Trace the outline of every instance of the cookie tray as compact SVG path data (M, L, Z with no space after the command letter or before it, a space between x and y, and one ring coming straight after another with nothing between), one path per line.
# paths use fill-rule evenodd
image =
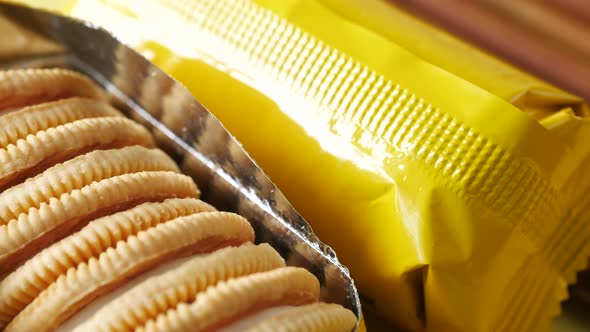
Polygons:
M65 67L77 70L90 76L110 93L113 102L129 116L151 129L159 145L177 161L185 173L194 178L202 192L202 198L222 210L237 212L250 220L256 232L257 242L268 242L284 257L288 265L306 267L321 281L321 296L323 301L338 303L350 309L360 318L361 313L358 293L347 269L338 260L333 250L318 239L303 218L297 213L284 196L215 117L208 111L179 83L152 64L144 57L127 47L106 31L89 23L13 4L0 3L0 20L8 20L17 25L30 35L43 36L44 51L20 49L19 54L0 58L0 68ZM7 32L0 31L0 38Z

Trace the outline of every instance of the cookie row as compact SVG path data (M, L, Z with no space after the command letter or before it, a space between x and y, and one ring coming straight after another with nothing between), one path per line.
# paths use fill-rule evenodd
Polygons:
M87 78L77 73L61 69L37 69L0 72L0 233L0 331L51 331L56 329L82 331L178 331L225 330L351 331L356 323L356 315L339 305L319 303L320 289L318 280L305 269L286 266L279 254L267 244L254 245L254 232L248 221L236 214L219 211L199 199L199 190L190 178L179 173L177 165L162 151L155 149L152 137L146 129L125 117L105 102L104 92ZM171 262L184 262L166 267Z

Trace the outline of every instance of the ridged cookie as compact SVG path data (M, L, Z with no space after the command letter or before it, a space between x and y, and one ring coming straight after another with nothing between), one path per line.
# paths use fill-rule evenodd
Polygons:
M115 246L118 241L123 241L132 236L157 225L180 217L202 212L214 212L214 208L200 200L187 198L188 199L169 199L159 203L144 203L126 211L121 212L92 221L80 231L71 235L47 248L25 263L6 278L0 282L0 329L4 326L36 297L61 275L65 274L68 269L99 255L106 250Z
M86 97L96 99L104 98L103 91L87 77L73 71L62 69L24 69L22 70L16 70L0 71L0 113L5 110L71 97Z
M2 123L2 130L0 130L0 148L5 148L11 144L15 144L19 139L23 139L32 134L54 127L85 118L107 117L114 116L122 116L119 112L106 103L101 101L83 98L70 98L52 102L50 102L24 108L18 111L0 115L0 123Z
M319 281L309 272L302 268L286 267L266 272L258 273L229 280L208 288L205 292L199 294L193 303L183 303L152 320L148 321L145 326L137 328L136 331L148 332L155 331L177 332L192 331L212 331L223 327L248 314L270 307L286 305L299 305L318 302L320 293Z
M139 204L150 201L161 201L167 198L198 198L200 192L190 177L171 172L141 172L132 174L125 174L93 183L81 189L62 195L59 199L53 198L47 203L42 203L39 208L31 208L27 214L23 214L4 225L0 225L0 274L8 271L44 248L72 233L94 219L130 208Z
M337 304L315 303L290 309L264 321L247 330L247 332L351 332L355 328L357 321L356 315L351 311Z
M285 266L284 262L280 255L268 244L255 245L247 243L239 247L233 247L222 249L203 257L196 257L176 269L159 276L151 278L138 285L101 309L88 321L77 328L75 332L91 331L114 332L132 331L137 327L143 325L149 320L183 302L192 302L198 294L210 286L226 280L254 273L267 271Z
M52 198L58 198L63 194L79 189L98 181L125 174L147 171L166 171L179 172L178 168L174 161L159 149L150 149L140 146L131 146L119 149L94 151L67 161L65 163L56 165L33 178L29 178L23 183L10 188L0 194L0 225L4 224L33 208L38 208L41 203L47 202Z
M238 215L225 212L205 212L180 218L161 224L130 237L125 241L118 242L116 248L110 248L100 256L67 271L67 275L62 275L12 320L4 332L27 331L43 332L51 330L97 297L110 291L126 280L171 258L197 252L209 252L218 248L230 245L237 245L254 240L254 233L248 221Z
M35 175L56 164L98 148L116 148L131 145L142 145L148 147L153 147L153 141L149 132L143 127L126 118L119 117L84 119L53 128L38 132L34 135L30 135L23 139L18 140L14 145L10 145L4 149L0 149L0 192L13 185L21 182L25 179Z

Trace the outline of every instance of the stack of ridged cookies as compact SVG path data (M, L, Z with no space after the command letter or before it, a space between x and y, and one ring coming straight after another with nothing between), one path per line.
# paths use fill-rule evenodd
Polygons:
M219 211L199 199L199 190L190 177L180 174L174 162L154 145L151 135L145 128L124 117L104 101L104 92L87 78L77 73L59 69L34 69L0 72L0 331L50 331L54 330L97 331L251 331L351 331L356 323L356 315L339 305L319 302L319 281L305 269L285 266L284 260L267 244L254 245L254 231L248 221L236 214Z

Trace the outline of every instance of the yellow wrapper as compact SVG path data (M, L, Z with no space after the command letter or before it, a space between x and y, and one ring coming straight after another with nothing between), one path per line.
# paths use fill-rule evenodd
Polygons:
M349 267L364 298L364 310L375 310L395 324L414 331L549 331L551 318L559 312L559 301L566 297L566 281L587 255L589 228L579 221L589 214L584 200L587 183L588 148L579 142L589 135L588 123L579 117L585 108L580 100L519 72L496 72L485 57L472 48L462 59L454 49L431 48L424 29L415 36L425 44L414 49L397 37L416 32L400 23L392 29L381 23L367 28L371 15L354 17L351 2L339 9L336 1L304 0L228 0L146 1L82 0L72 7L71 14L106 26L186 85L225 124L312 225L317 235L335 248L341 260ZM485 61L470 60L461 65L461 61L480 54ZM539 123L526 113L543 114Z
M590 227L585 226L590 217L590 202L587 198L590 194L590 143L590 111L586 102L581 98L559 89L494 57L489 55L445 32L419 20L395 7L392 2L377 0L319 0L321 4L349 20L393 42L428 62L462 78L509 102L536 119L572 150L572 160L567 163L574 169L560 191L569 203L565 215L561 217L562 225L558 231L562 234L553 236L557 239L568 238L568 234L577 234L574 244L566 240L551 245L561 247L553 254L555 262L570 284L575 281L575 272L587 266L588 246L583 244L590 238Z

